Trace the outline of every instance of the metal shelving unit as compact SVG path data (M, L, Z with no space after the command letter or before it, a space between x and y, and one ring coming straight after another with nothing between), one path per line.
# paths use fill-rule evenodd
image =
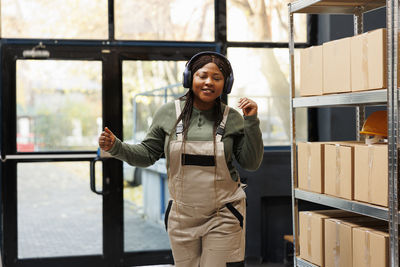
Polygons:
M298 247L298 201L303 200L353 212L388 221L390 240L390 267L399 267L399 234L398 230L399 222L398 179L398 156L399 120L398 115L399 95L397 82L398 34L398 0L299 0L288 4L289 18L289 39L290 73L291 142L292 190L292 202L294 249L294 266L314 267L315 265L297 257ZM385 208L377 206L297 189L297 177L295 108L321 107L356 106L357 128L357 139L360 140L359 131L364 121L365 105L387 105L388 115L388 179L389 207ZM294 48L293 17L294 13L327 14L352 14L354 18L354 35L363 33L363 13L386 6L387 36L387 89L360 92L308 97L295 97L294 70Z

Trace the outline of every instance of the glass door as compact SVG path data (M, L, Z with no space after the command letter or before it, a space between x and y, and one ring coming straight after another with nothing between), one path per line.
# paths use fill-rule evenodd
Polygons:
M87 151L97 151L97 137L102 127L102 65L101 61L55 60L16 60L17 128L17 153L36 152L46 154L68 152L70 156L75 156L76 161L62 161L63 154L59 155L60 161L56 162L50 156L49 161L31 162L17 162L17 220L18 258L63 257L77 255L102 255L102 197L92 193L89 186L90 173L89 162L82 160L81 155L74 152ZM103 166L96 164L98 169ZM102 171L97 171L99 177Z
M2 143L1 158L3 230L3 265L8 266L100 266L105 266L120 254L116 253L111 257L106 245L107 239L118 227L111 228L106 219L110 198L93 192L90 185L94 184L97 191L111 196L110 177L103 176L103 170L109 163L101 161L94 165L97 154L97 140L103 126L103 63L100 56L92 56L90 60L80 59L29 59L16 56L23 50L15 49L5 49L3 62L2 105Z
M166 251L170 251L169 239L164 224L164 218L169 199L165 158L161 158L154 165L144 169L131 166L123 162L124 194L124 253ZM184 89L181 84L181 79L184 68L185 61L161 61L123 60L122 65L123 113L124 126L123 131L124 141L133 144L139 143L144 139L151 124L153 116L158 108L167 102L172 101L184 94Z

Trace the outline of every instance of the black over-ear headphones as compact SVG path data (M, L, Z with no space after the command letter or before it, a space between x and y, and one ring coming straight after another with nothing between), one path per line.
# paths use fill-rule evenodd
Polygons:
M191 65L197 58L203 55L215 55L219 57L225 61L229 67L229 75L226 79L224 85L223 93L228 94L231 92L232 87L234 80L234 78L232 68L230 63L228 59L223 55L219 53L211 51L204 51L206 52L201 52L194 55L186 64L185 69L183 73L183 87L186 88L191 88L192 84L192 80Z

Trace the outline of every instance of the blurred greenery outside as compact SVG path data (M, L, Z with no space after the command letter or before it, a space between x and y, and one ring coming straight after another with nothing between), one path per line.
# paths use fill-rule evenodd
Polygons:
M132 142L141 140L151 124L154 113L161 105L176 98L184 94L184 88L180 86L182 74L184 70L185 62L179 61L166 61L162 62L146 61L124 61L122 66L123 76L123 120L124 130L123 128L124 139ZM169 85L178 85L175 87L163 89ZM134 121L136 118L136 128ZM149 94L148 96L143 94Z
M102 113L101 100L101 63L93 61L51 60L47 61L41 60L17 60L17 130L19 143L28 142L33 142L34 146L32 151L57 151L80 150L95 150L97 146L97 138L99 131ZM29 134L33 140L23 140ZM23 149L21 152L30 152Z

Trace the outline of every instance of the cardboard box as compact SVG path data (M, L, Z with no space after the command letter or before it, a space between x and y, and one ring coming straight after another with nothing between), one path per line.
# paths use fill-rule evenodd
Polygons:
M324 266L324 243L325 245L324 236L325 231L324 228L324 220L328 218L337 218L356 217L360 216L357 214L341 210L324 210L322 211L307 211L299 212L299 231L300 257L307 261L311 262L320 266Z
M360 201L382 206L387 207L388 205L388 148L387 144L375 144L371 145L355 145L354 187L354 199Z
M351 38L346 38L328 42L323 44L323 94L341 93L346 92L351 92L351 56L350 52L351 48Z
M387 73L386 42L386 29L379 29L352 37L351 42L351 73L352 91L359 91L366 90L387 88Z
M300 96L305 96L322 95L323 91L323 51L322 46L313 46L308 48L302 49L300 51L300 87L299 85Z
M347 199L353 200L354 184L354 144L337 143L335 144L326 144L324 147L325 151L324 172L324 190L325 194Z
M297 148L298 148L297 152L298 174L298 188L301 189L318 193L324 193L324 143L318 142L299 142Z
M349 267L353 266L353 251L352 247L353 235L352 229L356 227L380 225L382 226L387 225L386 221L379 220L369 217L365 216L361 217L338 219L325 219L325 266L328 267L344 266Z
M374 266L385 267L389 266L389 235L387 229L376 229L364 227L359 228L353 228L353 266L362 267L370 267Z

